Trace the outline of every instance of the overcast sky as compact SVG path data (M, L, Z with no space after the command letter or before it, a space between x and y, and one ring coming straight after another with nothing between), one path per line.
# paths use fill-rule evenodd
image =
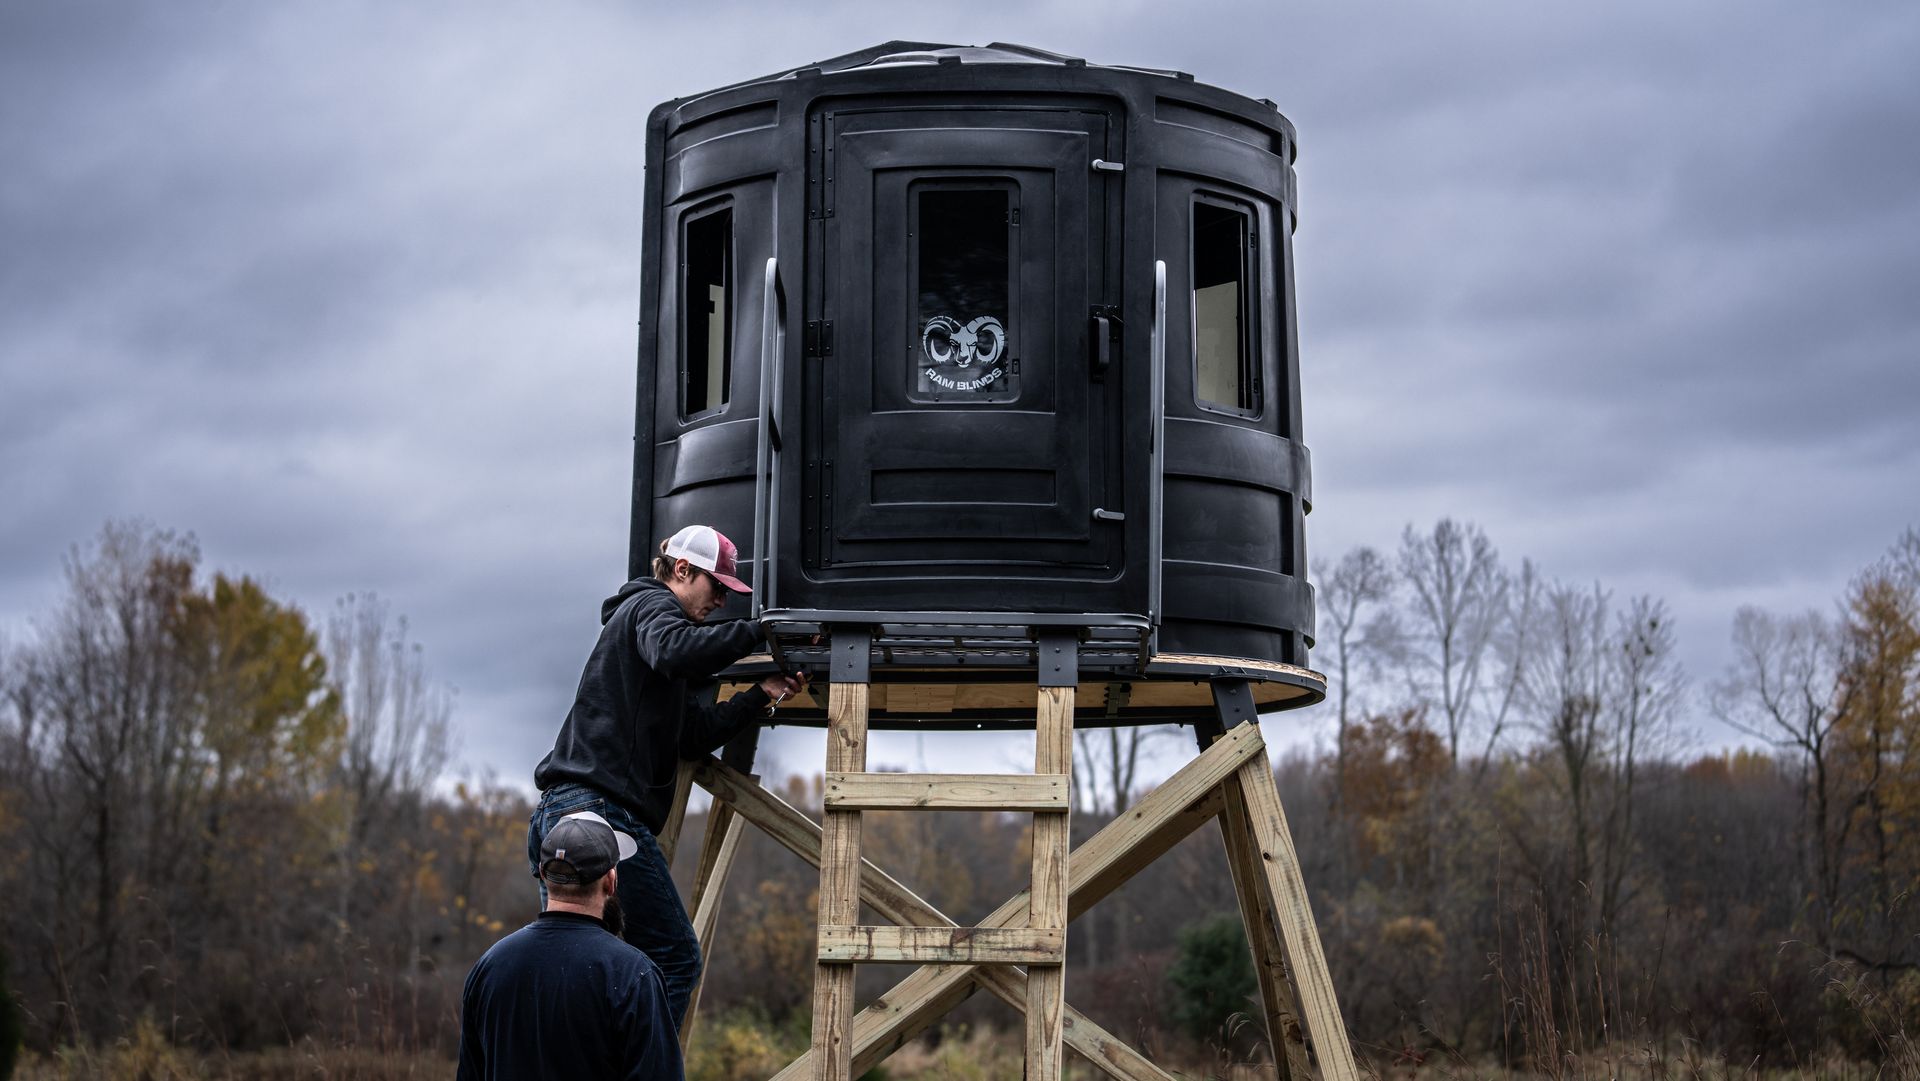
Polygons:
M1550 575L1668 601L1696 684L1719 677L1736 607L1823 608L1920 513L1920 7L1907 3L1007 3L175 3L0 0L0 632L18 642L59 599L62 552L126 516L197 534L210 569L254 575L319 618L345 592L374 590L406 613L436 675L458 688L464 762L524 784L566 709L604 597L625 573L645 115L657 102L897 38L972 44L1011 40L1108 63L1170 68L1279 105L1301 133L1297 263L1305 416L1316 476L1309 545L1319 568L1355 543L1392 548L1403 526L1449 515L1481 524L1510 561L1530 556ZM782 768L818 769L818 735L781 733L770 745ZM1268 723L1310 738L1329 724L1321 709ZM1701 716L1703 741L1730 738Z

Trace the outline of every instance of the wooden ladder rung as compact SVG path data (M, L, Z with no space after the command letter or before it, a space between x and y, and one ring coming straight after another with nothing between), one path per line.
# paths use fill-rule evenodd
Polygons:
M842 925L820 928L819 961L832 963L991 964L1056 965L1064 963L1065 928Z
M1069 775L1062 773L1030 774L971 774L827 772L824 779L824 807L829 810L982 810L1044 813L1069 811Z

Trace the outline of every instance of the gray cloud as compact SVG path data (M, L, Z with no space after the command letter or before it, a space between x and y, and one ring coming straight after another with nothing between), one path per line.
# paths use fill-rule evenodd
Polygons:
M1897 4L1856 5L1844 16L1791 4L1368 6L1011 4L920 12L870 1L788 8L736 1L683 12L582 5L5 5L0 11L0 471L0 626L15 632L56 593L60 552L113 516L137 515L200 534L211 567L258 574L320 616L341 593L372 588L407 613L440 674L460 688L468 758L522 781L566 704L603 595L624 572L644 118L655 102L897 37L974 42L1009 38L1106 62L1173 68L1279 104L1301 129L1302 228L1296 239L1307 428L1316 463L1315 559L1446 514L1482 521L1509 556L1673 601L1696 672L1712 675L1736 603L1822 604L1916 515L1920 244L1915 128L1920 126L1920 16Z

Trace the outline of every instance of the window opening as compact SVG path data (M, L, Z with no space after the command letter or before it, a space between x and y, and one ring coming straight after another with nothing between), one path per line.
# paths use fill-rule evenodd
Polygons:
M988 182L959 186L950 184L917 186L912 196L913 341L909 343L911 398L921 401L1005 401L1017 394L1018 370L1010 305L1013 231L1020 213L1010 184Z
M1196 396L1202 404L1247 413L1258 411L1257 379L1248 318L1249 216L1242 210L1198 200L1193 204L1192 309L1194 316L1195 380Z
M725 208L685 220L681 246L682 288L680 310L682 353L682 416L689 417L723 407L729 399L731 378L732 232L731 208Z

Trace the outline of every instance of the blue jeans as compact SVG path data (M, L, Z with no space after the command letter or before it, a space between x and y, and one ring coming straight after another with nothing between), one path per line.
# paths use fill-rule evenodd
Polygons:
M576 783L562 783L544 791L529 820L528 857L537 879L540 846L548 830L565 815L588 810L602 815L614 829L632 836L638 845L636 855L618 864L617 896L625 918L624 939L652 959L661 972L676 1028L682 1022L702 965L698 940L654 835L635 816L594 788ZM544 882L539 886L543 910L547 899Z

